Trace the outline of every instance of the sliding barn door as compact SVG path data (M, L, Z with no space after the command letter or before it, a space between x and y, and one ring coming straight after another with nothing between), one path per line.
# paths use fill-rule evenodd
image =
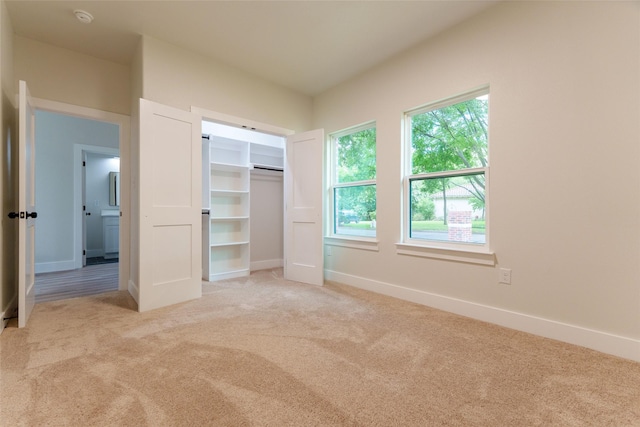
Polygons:
M201 118L195 114L141 99L140 108L139 198L140 202L139 265L139 311L145 311L201 297L202 256L201 241L201 181L202 166L201 161Z
M285 279L317 285L323 285L323 243L322 210L323 156L324 130L316 130L287 137L286 153L285 184L286 211L285 216Z

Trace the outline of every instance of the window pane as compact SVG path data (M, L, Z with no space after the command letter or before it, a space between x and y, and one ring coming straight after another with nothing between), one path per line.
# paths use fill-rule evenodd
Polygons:
M411 116L412 164L412 174L456 170L487 166L488 138L488 94L456 104Z
M445 178L441 177L429 179L416 179L410 181L410 238L419 239L434 241L455 242L484 244L486 240L485 227L485 177L483 173Z
M376 235L376 185L365 185L363 186L355 186L334 188L334 204L335 208L334 219L334 234L373 237Z
M336 170L336 183L343 183L376 179L376 128L370 128L347 135L336 138L335 146L336 146L337 165Z

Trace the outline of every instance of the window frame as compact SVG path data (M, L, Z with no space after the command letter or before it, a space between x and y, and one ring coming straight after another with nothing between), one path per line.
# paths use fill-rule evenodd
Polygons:
M377 136L377 125L376 121L371 121L328 134L327 167L327 173L328 175L327 186L327 233L325 237L325 243L334 246L341 246L367 250L378 251L377 228L374 236L361 236L336 233L336 205L335 201L336 189L371 186L375 186L376 206L378 199L377 170L378 151ZM376 129L376 175L374 179L346 182L337 182L337 170L338 162L337 158L338 150L337 143L339 139L344 136L360 132L369 129Z
M402 254L482 264L494 265L495 261L494 255L490 248L490 162L489 158L490 140L487 141L487 159L486 166L414 174L412 164L413 145L412 134L412 118L417 115L450 106L486 95L490 97L490 89L488 85L458 95L426 104L404 112L403 129L403 172L402 183L403 187L402 206L402 241L396 244L397 248L397 253ZM450 178L462 176L476 175L483 174L485 181L485 243L442 241L411 238L411 182L437 178ZM489 133L490 124L488 123L487 129Z

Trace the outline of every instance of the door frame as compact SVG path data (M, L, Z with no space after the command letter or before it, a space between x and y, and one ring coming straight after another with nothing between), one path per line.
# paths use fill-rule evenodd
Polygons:
M290 129L280 127L239 117L218 112L198 107L192 106L191 107L190 111L201 116L203 120L213 121L217 123L240 127L250 130L274 135L284 137L295 134L296 132Z
M130 273L130 246L131 206L130 197L131 169L130 116L106 111L38 98L33 98L34 109L114 124L119 126L120 175L121 179L121 203L120 210L121 214L119 235L120 243L119 274L119 290L127 290ZM81 222L76 217L73 224L76 224L74 242L82 238ZM80 258L76 253L74 257L77 266L78 261L82 267L82 249L80 249ZM82 186L78 180L82 175L77 176L74 171L74 185ZM83 213L76 210L75 216L80 217ZM74 200L78 190L74 188ZM79 237L77 224L80 224ZM89 146L93 148L98 146Z
M86 168L82 167L82 163L85 159L87 154L96 154L111 155L120 157L120 149L108 147L79 144L74 144L74 151L74 229L75 234L74 245L74 258L75 268L81 268L86 265L84 251L86 248L86 217L82 207L86 202L85 198L86 194L85 182L86 174Z
M214 111L198 107L191 106L191 112L198 114L205 120L227 125L239 127L259 132L280 136L286 138L296 134L293 130L251 120ZM287 217L287 210L286 179L283 179L283 204L284 202L283 210L284 214L283 223ZM284 256L285 269L286 269L287 257L286 251L287 245L286 241L289 238L286 224L283 224L284 240L285 251ZM289 143L285 143L284 151L285 161L287 157L286 147ZM324 247L324 231L320 237ZM324 219L320 219L322 229L324 230ZM322 260L322 273L324 277L324 260ZM323 190L325 186L325 180L323 175L322 180ZM324 215L324 209L321 205L321 215ZM324 172L324 164L320 167ZM324 161L324 154L321 159Z

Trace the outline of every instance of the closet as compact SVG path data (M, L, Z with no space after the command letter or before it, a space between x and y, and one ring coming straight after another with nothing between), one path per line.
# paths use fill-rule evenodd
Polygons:
M253 270L283 266L283 179L285 138L203 120L202 156L203 179L202 184L203 280L210 281L246 276Z

